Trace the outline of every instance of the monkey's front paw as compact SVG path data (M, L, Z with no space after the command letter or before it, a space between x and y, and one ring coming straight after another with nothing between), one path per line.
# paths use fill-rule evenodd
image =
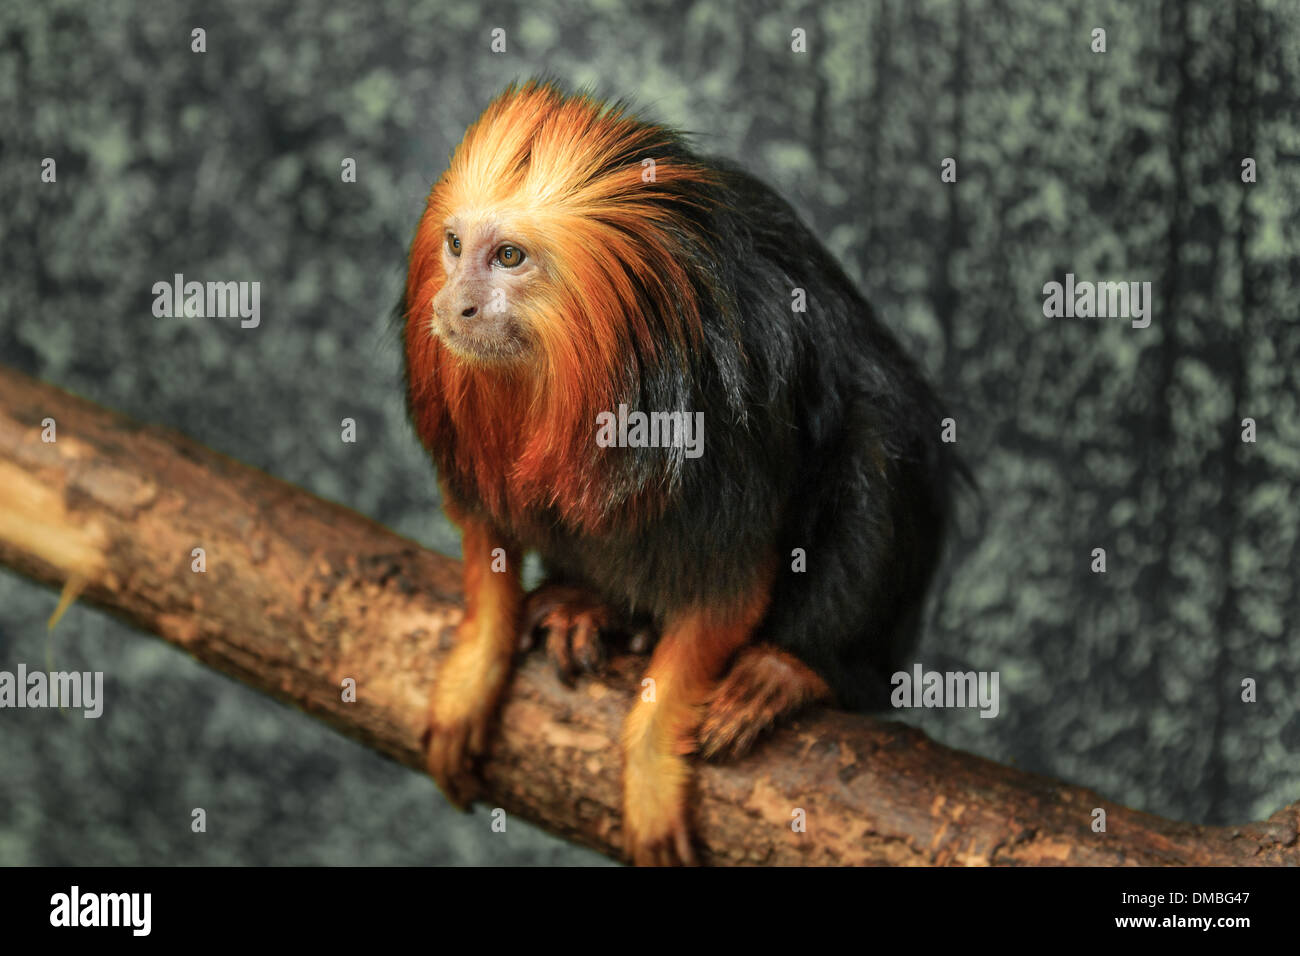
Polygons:
M424 736L428 771L449 801L466 811L479 790L474 761L486 751L490 727L508 672L508 663L484 658L473 645L458 645L449 656L438 678L429 707L428 727Z
M781 719L794 713L815 702L829 701L831 694L825 682L805 664L787 653L769 645L756 645L742 651L708 703L707 711L698 735L700 753L706 759L723 761L736 759L747 753L758 739Z
M625 771L623 828L625 853L638 866L698 865L690 828L688 791L689 767L684 758L660 753L646 760L630 761Z
M571 685L577 672L597 673L603 668L606 657L601 633L610 630L613 619L610 609L589 591L569 585L543 584L527 596L519 640L520 649L528 650L535 637L544 634L547 654L562 682Z

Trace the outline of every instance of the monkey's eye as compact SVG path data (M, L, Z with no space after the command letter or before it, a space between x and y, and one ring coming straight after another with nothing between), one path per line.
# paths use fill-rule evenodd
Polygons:
M450 253L455 257L461 256L461 241L457 235L452 232L448 232L446 238L447 247Z
M525 258L525 254L523 250L517 247L510 245L505 245L499 249L496 256L497 260L503 267L510 268L516 267L523 262Z

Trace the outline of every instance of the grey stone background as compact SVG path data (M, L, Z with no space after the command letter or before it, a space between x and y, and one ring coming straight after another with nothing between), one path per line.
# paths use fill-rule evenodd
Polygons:
M702 148L739 159L794 202L944 389L985 497L967 503L919 658L925 665L1000 671L1003 711L995 721L956 711L902 714L948 744L1094 787L1119 802L1186 819L1217 823L1261 817L1300 795L1300 647L1295 639L1300 460L1298 257L1300 8L1290 0L1040 3L1030 0L709 3L424 3L225 0L203 5L0 0L0 360L138 418L174 426L210 446L368 514L433 547L456 553L456 535L438 511L432 474L403 416L398 341L388 322L423 199L466 126L507 81L539 74L637 100L653 118L694 131ZM95 611L74 606L49 642L42 627L57 595L0 573L0 665L104 670L108 705L98 722L49 711L0 711L0 864L602 863L519 823L493 835L485 811L464 817L446 808L429 782ZM1044 319L1041 286L1065 275L1153 282L1156 318L1145 331L1116 320ZM261 281L263 323L153 318L151 286L179 272L193 279ZM358 444L339 442L339 419L358 420ZM1092 548L1107 548L1108 574L1089 573ZM957 158L959 183L941 185L939 163ZM190 809L208 810L208 833L190 833ZM1258 680L1258 703L1240 702L1241 678ZM1242 445L1239 421L1258 421L1259 442ZM42 158L57 159L58 183L40 183ZM1240 182L1243 156L1258 161L1258 183ZM342 158L357 159L358 182L339 182ZM507 53L489 52L492 28L506 29ZM808 53L791 53L792 28L807 30ZM192 28L207 30L207 53L190 52ZM1092 28L1107 29L1107 53L1090 51Z

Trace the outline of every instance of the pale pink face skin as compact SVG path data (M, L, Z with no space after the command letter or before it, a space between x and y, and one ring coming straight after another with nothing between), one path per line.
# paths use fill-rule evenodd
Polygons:
M537 261L521 242L513 241L497 219L458 215L450 217L444 225L442 261L447 281L433 298L432 332L451 350L464 359L487 363L507 363L525 356L531 349L522 307L529 297L530 288L541 279Z

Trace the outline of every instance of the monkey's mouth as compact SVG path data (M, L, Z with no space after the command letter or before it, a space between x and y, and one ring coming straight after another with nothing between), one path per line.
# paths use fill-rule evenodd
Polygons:
M460 358L481 363L503 364L519 360L531 350L529 340L517 323L512 320L484 323L445 323L434 320L433 332L446 347Z

